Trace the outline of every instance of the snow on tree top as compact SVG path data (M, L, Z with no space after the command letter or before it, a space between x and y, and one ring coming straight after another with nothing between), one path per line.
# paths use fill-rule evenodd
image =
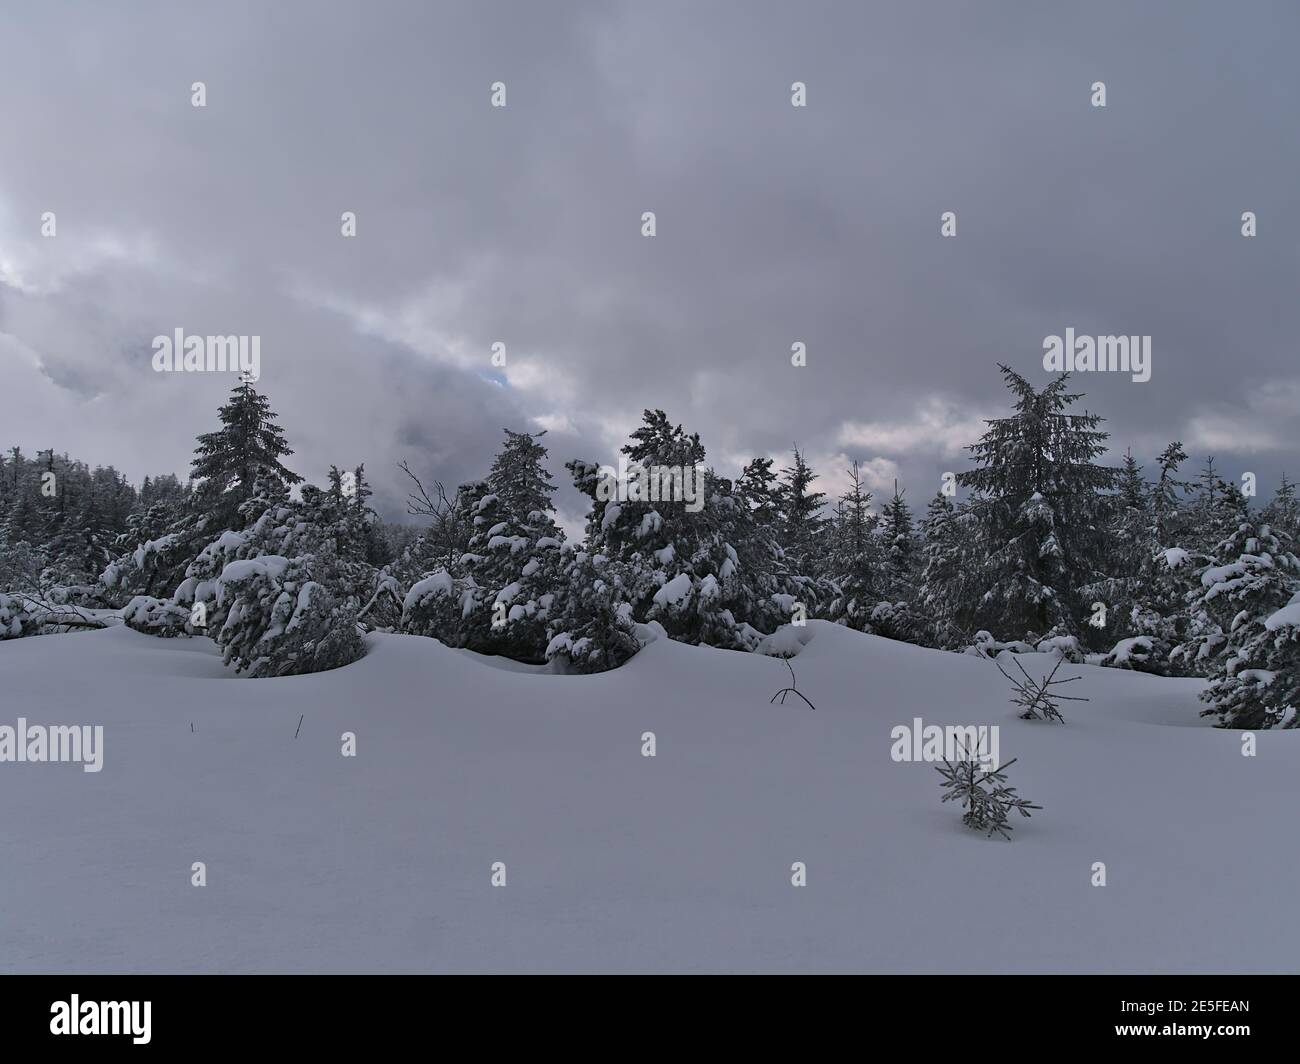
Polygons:
M779 627L776 631L762 639L757 648L757 652L769 656L786 658L795 657L812 638L811 628L798 628L791 623Z

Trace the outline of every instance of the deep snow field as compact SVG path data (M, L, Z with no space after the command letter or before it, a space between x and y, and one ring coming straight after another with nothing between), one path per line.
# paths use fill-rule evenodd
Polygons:
M790 678L780 659L657 641L612 674L565 677L449 649L429 638L371 635L366 659L333 673L258 681L232 675L207 639L158 640L121 627L0 643L0 723L103 724L103 771L88 774L75 764L0 763L0 969L7 972L842 971L896 972L1300 972L1300 925L1291 906L1300 885L1300 731L1258 733L1258 756L1242 757L1240 733L1210 729L1198 716L1200 683L1066 664L1058 675L1085 677L1065 690L1092 701L1063 704L1067 724L1019 721L994 664L810 622L811 641L793 662L800 688L818 707L768 701ZM890 730L917 717L934 724L997 724L1012 786L1043 807L1004 840L965 829L931 764L892 762ZM340 756L342 732L357 733L357 757ZM191 886L192 862L206 862L207 886ZM806 863L808 886L791 886L794 861ZM657 757L641 756L644 731L656 733ZM1091 886L1094 861L1106 862L1107 886ZM494 861L506 863L507 886L490 884ZM1031 672L1047 672L1050 659L1021 657Z

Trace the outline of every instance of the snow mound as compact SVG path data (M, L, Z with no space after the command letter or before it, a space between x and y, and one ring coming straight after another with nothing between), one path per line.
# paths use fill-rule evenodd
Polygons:
M756 648L758 653L770 656L788 658L796 656L813 640L813 629L807 625L799 626L792 624L785 624L761 640Z

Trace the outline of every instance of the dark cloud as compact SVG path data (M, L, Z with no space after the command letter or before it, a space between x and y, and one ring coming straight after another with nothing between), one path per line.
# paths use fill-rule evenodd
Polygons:
M400 458L451 483L484 473L503 428L548 424L556 480L576 454L608 460L644 407L662 407L702 435L720 469L800 443L830 479L852 457L866 461L878 489L899 475L919 503L961 459L958 443L1005 405L995 361L1042 381L1041 339L1064 330L1152 335L1155 359L1149 384L1097 373L1078 380L1089 407L1107 415L1115 444L1149 458L1169 437L1267 481L1294 459L1300 374L1291 340L1297 260L1296 11L1293 5L822 3L391 3L45 4L0 12L0 159L0 385L23 396L7 433L28 448L52 443L141 474L186 467L194 433L208 429L228 383L199 376L162 379L147 368L148 338L174 330L263 336L263 379L308 475L364 459L393 512L401 508ZM506 385L493 381L490 344L507 343ZM1258 212L1260 236L1239 236L1241 211ZM338 235L343 210L358 213L357 239ZM958 237L939 237L943 210L958 212ZM507 83L508 107L488 106L490 83ZM808 83L809 107L789 106L794 80ZM40 237L40 215L57 212L58 238ZM1106 81L1108 107L1089 106L1089 86ZM808 367L789 366L792 342L808 344ZM206 82L208 107L190 107L190 84ZM639 235L644 210L658 215L654 240Z

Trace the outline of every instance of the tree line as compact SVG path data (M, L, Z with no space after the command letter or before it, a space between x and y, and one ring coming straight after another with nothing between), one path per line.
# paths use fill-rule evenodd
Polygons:
M1128 453L1118 468L1103 463L1109 437L1099 415L1079 411L1068 373L1039 388L1003 365L1012 408L969 447L970 467L932 497L919 521L898 484L877 511L856 462L847 472L849 488L832 503L816 487L818 476L797 447L786 465L756 457L733 479L709 467L703 442L659 410L648 410L622 451L629 466L703 469L703 506L620 497L601 489L602 464L572 459L564 467L590 505L581 542L569 542L556 522L545 434L509 430L483 478L448 489L411 471L410 513L422 519L418 535L385 525L371 509L364 467L331 470L325 487L307 485L283 463L293 453L266 396L242 381L219 411L219 428L198 438L188 484L166 474L133 489L112 467L94 469L48 450L29 460L15 447L0 465L0 634L17 635L57 628L58 607L117 612L133 628L163 636L207 633L235 669L259 677L342 666L364 653L364 630L402 631L571 672L616 668L654 635L737 650L774 649L774 633L813 617L921 645L986 655L1041 649L1082 662L1208 679L1205 714L1230 727L1296 726L1300 698L1300 565L1291 548L1300 530L1300 502L1285 475L1270 502L1260 506L1207 460L1192 477L1180 442L1169 443L1148 472Z

